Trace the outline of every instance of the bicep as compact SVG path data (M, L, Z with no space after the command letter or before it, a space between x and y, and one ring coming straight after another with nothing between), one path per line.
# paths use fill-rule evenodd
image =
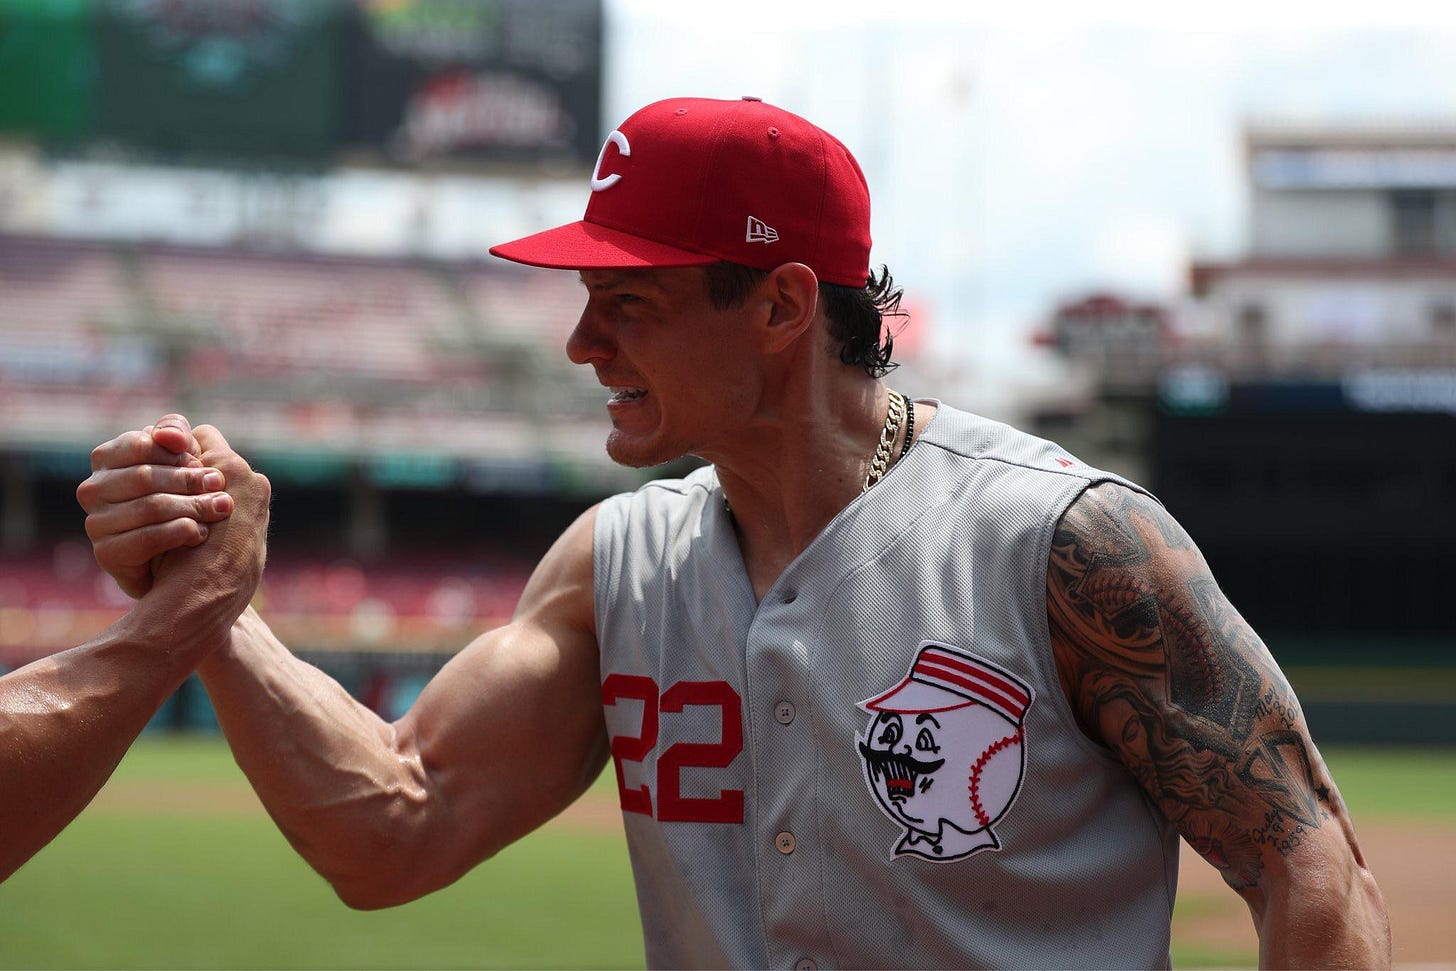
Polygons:
M542 824L580 796L605 763L607 744L602 712L593 613L591 562L591 512L566 531L535 571L510 624L483 635L443 667L396 727L401 751L416 760L431 802L439 808L453 838L470 845L471 864Z
M1152 799L1195 849L1219 869L1228 883L1256 904L1270 871L1279 871L1297 847L1329 838L1341 827L1326 825L1343 813L1334 786L1311 740L1295 696L1266 647L1220 591L1198 549L1157 502L1121 487L1101 486L1088 491L1067 511L1055 534L1048 572L1048 609L1053 645L1064 686L1085 732L1114 751Z

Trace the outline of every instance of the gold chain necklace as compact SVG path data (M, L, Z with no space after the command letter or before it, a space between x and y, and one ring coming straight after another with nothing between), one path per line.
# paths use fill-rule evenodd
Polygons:
M893 446L901 424L906 414L906 401L899 393L892 389L887 389L889 394L889 408L873 458L870 470L865 479L862 492L867 491L881 479L888 470Z

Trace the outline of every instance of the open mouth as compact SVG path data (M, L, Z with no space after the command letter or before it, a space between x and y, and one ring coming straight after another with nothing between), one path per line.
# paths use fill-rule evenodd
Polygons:
M861 741L858 747L866 762L873 780L884 782L888 796L892 801L901 802L914 795L916 782L921 775L932 773L944 765L945 759L923 761L908 755L898 754L885 750L873 749Z
M643 389L626 387L609 387L611 393L609 399L609 403L623 403L631 401L639 400L647 395L647 391Z

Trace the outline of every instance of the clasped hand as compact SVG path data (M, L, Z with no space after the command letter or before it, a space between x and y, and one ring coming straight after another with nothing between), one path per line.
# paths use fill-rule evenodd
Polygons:
M203 605L228 627L251 599L263 571L271 484L230 447L220 432L208 424L193 430L182 415L168 415L145 429L128 432L97 447L91 455L92 474L77 488L77 500L87 514L85 526L98 562L132 598L140 598L157 586L187 585L187 604Z

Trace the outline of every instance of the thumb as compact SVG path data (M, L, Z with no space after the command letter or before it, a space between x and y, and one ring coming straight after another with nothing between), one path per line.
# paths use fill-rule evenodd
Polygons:
M154 443L178 455L188 453L194 456L201 456L202 449L187 419L179 414L169 414L159 419L151 429L151 433Z

